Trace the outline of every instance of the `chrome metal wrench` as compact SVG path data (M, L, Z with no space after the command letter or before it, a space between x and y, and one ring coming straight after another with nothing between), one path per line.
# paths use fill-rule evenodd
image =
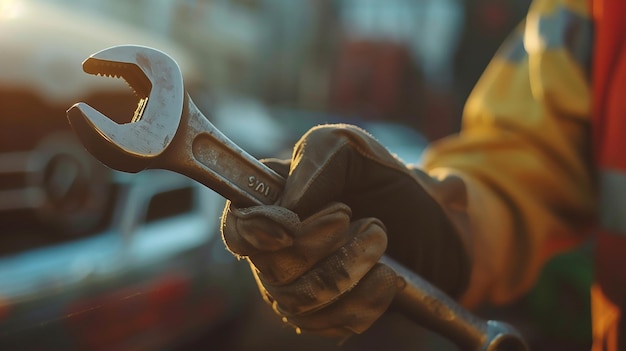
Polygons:
M121 171L135 173L145 169L167 169L187 176L214 190L240 207L275 203L285 184L285 179L243 150L225 136L201 113L185 90L181 70L173 59L163 52L144 46L115 46L93 54L82 63L86 73L124 78L139 97L137 110L129 123L118 124L85 103L76 103L67 112L69 122L86 149L108 167ZM528 350L518 331L506 323L482 320L465 309L448 296L413 272L384 255L381 261L393 269L406 283L395 298L409 317L425 327L451 340L463 350L504 350L509 351Z

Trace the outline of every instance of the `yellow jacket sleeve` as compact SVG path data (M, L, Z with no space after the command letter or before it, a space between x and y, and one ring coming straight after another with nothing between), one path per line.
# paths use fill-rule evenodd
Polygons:
M554 254L571 247L584 238L583 233L594 214L595 191L590 163L590 98L588 70L591 45L591 23L586 0L545 0L534 2L529 9L526 19L502 46L486 69L466 103L461 132L433 144L424 155L423 166L435 178L460 177L466 185L466 208L470 228L468 244L474 260L471 285L462 302L471 307L481 302L506 303L518 297L532 286L543 264Z

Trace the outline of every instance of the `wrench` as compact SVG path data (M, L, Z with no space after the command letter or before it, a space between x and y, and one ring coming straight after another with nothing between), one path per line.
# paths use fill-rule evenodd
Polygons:
M149 47L127 45L111 47L93 54L83 62L83 70L88 73L124 78L139 98L137 110L129 123L118 124L87 104L79 102L68 109L67 115L69 122L86 149L108 167L125 172L135 173L145 169L167 169L187 176L212 189L239 207L274 203L279 197L285 182L284 178L240 148L219 131L198 109L184 88L182 73L176 62L167 54ZM499 321L480 319L465 309L444 293L419 276L386 255L380 261L392 268L405 283L394 299L408 318L454 342L463 350L504 351L521 351L528 349L520 334L510 325Z

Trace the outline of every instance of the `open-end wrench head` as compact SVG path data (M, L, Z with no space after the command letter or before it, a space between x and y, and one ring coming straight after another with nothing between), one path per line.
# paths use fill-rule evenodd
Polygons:
M83 144L94 156L110 167L121 171L134 172L147 168L150 160L159 155L166 149L176 133L181 119L185 94L182 73L176 62L168 55L158 50L143 46L125 45L112 47L93 54L82 63L84 71L91 74L123 78L135 92L139 99L138 107L133 117L128 119L128 123L118 124L95 109L84 103L77 103L67 111L68 120Z

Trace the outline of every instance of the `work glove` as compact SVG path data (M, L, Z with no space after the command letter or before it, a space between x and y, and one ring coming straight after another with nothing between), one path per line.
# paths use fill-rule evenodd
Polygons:
M469 279L470 263L457 229L443 209L425 189L431 179L420 170L407 167L363 129L349 125L323 125L311 129L296 143L291 160L264 160L265 164L286 177L285 189L275 205L237 208L227 201L222 218L222 235L227 248L238 257L248 260L263 297L284 320L300 331L307 331L343 340L366 330L387 310L402 282L388 266L378 262L383 254L387 254L453 297L457 297L466 289Z

